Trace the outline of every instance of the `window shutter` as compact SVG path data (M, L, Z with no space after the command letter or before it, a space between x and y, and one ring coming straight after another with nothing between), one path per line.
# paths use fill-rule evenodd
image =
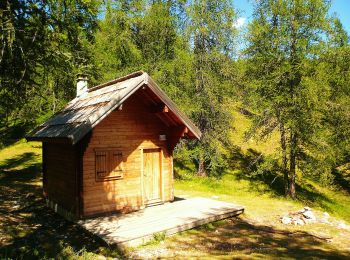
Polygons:
M103 151L99 151L95 153L96 163L95 168L96 166L96 177L99 178L103 178L107 176L108 172L107 173L108 169L107 152Z
M106 148L108 149L95 149L95 167L96 171L95 173L96 181L104 181L108 180L119 179L123 177L123 160L122 151L111 148Z
M111 171L117 173L117 172L121 172L123 171L122 166L122 153L118 151L113 151L111 154L111 167L112 167Z

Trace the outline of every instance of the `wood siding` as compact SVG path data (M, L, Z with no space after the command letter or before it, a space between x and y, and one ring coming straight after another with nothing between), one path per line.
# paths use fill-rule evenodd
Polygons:
M44 172L43 181L44 195L50 200L66 210L75 214L77 214L78 207L77 186L77 156L75 147L69 144L47 143L43 143L43 174Z
M142 96L142 90L135 94L126 101L123 105L122 110L116 109L110 114L93 129L83 157L83 215L88 216L117 211L127 212L139 209L144 206L143 165L143 149L161 148L161 179L162 187L161 200L165 202L173 200L173 182L172 157L168 150L167 142L159 140L159 134L166 134L167 127L150 109L150 104L146 104ZM116 148L122 152L123 158L123 171L122 178L103 181L96 181L95 170L95 149Z

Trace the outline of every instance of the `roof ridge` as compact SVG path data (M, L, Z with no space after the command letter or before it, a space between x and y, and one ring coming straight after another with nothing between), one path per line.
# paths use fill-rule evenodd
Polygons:
M179 110L175 104L146 72L142 71L138 71L97 86L90 89L89 98L82 100L76 98L69 102L66 107L58 112L39 127L35 129L25 137L29 141L39 140L48 141L57 138L66 138L71 144L75 144L79 141L92 129L111 113L116 108L122 104L133 94L145 86L145 91L150 91L156 96L155 100L159 103L166 105L172 113L169 117L174 117L174 126L186 126L191 133L190 137L195 137L200 138L201 134L200 130L189 120L186 115ZM107 86L106 91L93 91ZM121 84L114 85L119 82ZM110 89L114 90L109 92Z
M125 76L114 79L107 82L93 87L88 89L88 92L91 92L105 87L120 82L133 78L140 76L147 73L143 72L145 71L140 70L129 74Z

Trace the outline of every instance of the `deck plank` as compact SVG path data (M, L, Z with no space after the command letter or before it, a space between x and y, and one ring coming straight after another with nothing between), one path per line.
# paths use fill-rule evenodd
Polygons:
M108 245L135 246L144 243L153 238L153 234L162 232L167 235L169 235L211 222L238 215L244 212L244 207L233 204L211 199L198 197L179 200L161 205L146 208L143 210L128 214L122 215L115 215L82 220L78 222L83 228L104 240Z

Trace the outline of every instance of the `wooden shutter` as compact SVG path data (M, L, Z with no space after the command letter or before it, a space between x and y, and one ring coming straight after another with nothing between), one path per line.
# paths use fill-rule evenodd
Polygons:
M123 172L122 163L123 162L122 153L119 151L113 151L111 154L111 172L117 173L121 173Z
M96 178L99 179L103 178L102 179L106 177L108 173L108 159L107 161L108 153L105 151L98 151L96 152L95 153L95 160L96 174Z
M96 149L95 152L95 157L96 181L103 181L108 180L119 179L123 177L123 160L122 151L110 148L108 149Z

